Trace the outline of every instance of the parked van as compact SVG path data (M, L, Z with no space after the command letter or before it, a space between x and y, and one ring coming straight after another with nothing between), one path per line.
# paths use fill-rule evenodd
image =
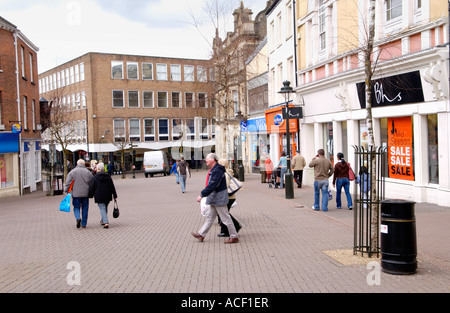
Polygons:
M144 153L144 158L143 162L145 177L147 178L149 174L152 178L154 173L155 174L161 173L165 176L170 174L170 169L167 156L165 152L161 151L148 151Z

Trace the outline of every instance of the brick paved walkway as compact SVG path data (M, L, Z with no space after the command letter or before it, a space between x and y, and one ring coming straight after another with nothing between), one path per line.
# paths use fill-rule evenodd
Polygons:
M117 220L110 217L111 227L105 230L99 226L100 214L97 206L91 199L88 226L84 229L76 229L73 213L58 212L58 206L63 196L47 197L43 191L24 196L0 199L0 293L68 293L72 292L165 293L342 293L360 292L367 293L402 292L409 293L421 293L450 292L450 257L449 240L450 209L424 204L416 204L418 251L418 272L414 275L393 275L381 273L379 286L368 284L366 279L370 272L365 265L344 265L324 253L325 250L351 249L353 245L352 211L335 209L334 199L330 204L328 213L311 211L313 189L309 186L295 190L295 199L286 200L284 190L267 188L267 184L261 184L259 175L247 174L243 189L238 193L237 206L232 209L233 215L242 222L239 244L223 245L224 238L216 237L220 227L215 223L202 244L198 242L189 234L199 229L203 221L196 198L205 183L205 171L193 171L193 177L187 181L187 192L183 195L173 176L145 178L139 173L135 179L114 177L121 215ZM79 269L80 284L68 284L75 281L70 274Z

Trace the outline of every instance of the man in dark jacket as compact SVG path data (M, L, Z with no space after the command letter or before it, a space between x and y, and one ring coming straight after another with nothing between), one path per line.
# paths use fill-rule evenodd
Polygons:
M200 202L203 197L207 197L206 204L210 206L205 222L198 233L193 233L191 234L201 242L203 242L205 236L216 219L217 215L219 215L222 222L227 226L230 236L224 243L235 243L239 242L236 229L228 212L227 204L228 202L228 194L225 175L225 168L221 165L217 163L218 159L214 153L210 153L205 159L207 166L211 168L206 188L201 191L201 195L198 196L197 201Z
M89 196L90 198L94 197L95 203L98 204L101 216L101 220L100 222L105 228L109 228L109 223L107 215L107 209L108 205L112 198L116 199L117 195L115 187L112 179L109 174L104 171L105 168L104 163L99 163L97 166L97 173L90 182L89 187Z

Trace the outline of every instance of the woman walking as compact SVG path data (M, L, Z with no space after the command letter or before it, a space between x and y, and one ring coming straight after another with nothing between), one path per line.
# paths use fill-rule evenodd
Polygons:
M341 190L343 187L345 192L347 199L348 210L352 210L352 199L351 195L349 191L350 184L349 175L349 171L350 165L344 160L344 156L341 152L337 154L338 161L335 165L333 180L333 187L336 187L336 203L337 209L341 209Z
M109 223L107 215L107 209L108 205L112 198L116 199L117 195L114 184L112 179L105 171L105 167L104 163L98 163L97 168L97 172L90 182L89 189L89 196L90 198L94 197L95 203L97 203L100 211L101 217L100 224L105 228L109 228Z

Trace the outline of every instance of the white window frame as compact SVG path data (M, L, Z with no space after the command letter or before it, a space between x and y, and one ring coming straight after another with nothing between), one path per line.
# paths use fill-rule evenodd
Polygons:
M143 123L144 131L144 141L155 141L155 119L153 118L144 118L144 125ZM150 133L147 133L146 121L152 121L151 130L150 128Z
M198 107L201 108L208 108L208 100L207 93L203 92L198 92L197 96L198 98ZM204 97L204 104L202 107L202 102L201 95L205 96Z
M127 62L127 79L132 80L139 80L139 66L138 62ZM130 77L130 66L135 66L136 70L136 77Z
M144 90L143 93L143 108L154 108L154 92L149 90ZM147 93L151 93L151 106L147 106L146 104L146 100L145 95Z
M126 134L126 130L125 119L123 118L114 118L113 121L113 129L114 141L120 141L125 140ZM124 125L118 125L116 124L120 122L124 123L122 124ZM121 138L121 140L116 140L119 138Z
M202 66L197 66L197 78L198 82L207 82L207 71L206 67Z
M112 107L115 108L123 108L125 107L124 90L112 90ZM122 94L122 106L116 106L115 103L114 92L121 92Z
M168 141L170 137L170 122L168 118L159 118L158 121L158 141ZM160 125L163 120L167 122L167 134L161 134L160 129L161 131ZM164 137L163 138L163 139L160 138ZM167 138L167 139L165 138L166 136Z
M140 106L139 91L137 90L128 90L127 93L127 98L128 108L139 108ZM137 106L130 106L130 97L131 99L130 94L132 93L136 95L137 95Z
M187 82L193 82L195 81L194 72L194 66L192 65L184 65L184 81Z
M138 118L131 118L128 120L129 128L129 141L132 142L140 142L141 140L141 130L140 119ZM136 129L132 128L135 126L131 124L133 124L137 125L137 133L136 134Z
M84 62L81 62L80 65L80 81L84 81L85 79L85 73Z
M182 97L181 95L182 93L178 91L172 91L171 94L171 108L182 108ZM178 106L174 106L174 99L173 95L175 94L178 94Z
M182 132L182 128L183 122L181 118L172 118L172 140L180 140L181 138ZM175 121L180 121L180 123L176 125L175 126Z
M111 79L122 79L124 78L124 74L123 61L116 61L112 60L111 63ZM120 66L121 77L114 77L114 72L113 70L116 66Z
M157 108L168 108L168 92L166 91L157 91ZM160 94L165 94L165 106L160 106Z
M170 64L170 75L171 81L181 81L181 65L179 64Z
M200 139L206 140L209 139L209 130L208 132L209 126L209 122L207 118L201 118L200 123L200 135L199 133ZM203 125L204 122L206 122L206 126Z
M167 81L167 64L157 63L157 80L160 81Z
M187 133L186 134L186 139L189 140L195 140L196 127L195 118L186 118L185 123L186 127L185 128ZM193 131L190 126L190 122L194 123L193 124Z
M143 62L142 65L142 80L153 80L153 63L145 62ZM151 77L148 77L144 75L145 71L144 70L144 66L146 65L150 65L151 71Z

